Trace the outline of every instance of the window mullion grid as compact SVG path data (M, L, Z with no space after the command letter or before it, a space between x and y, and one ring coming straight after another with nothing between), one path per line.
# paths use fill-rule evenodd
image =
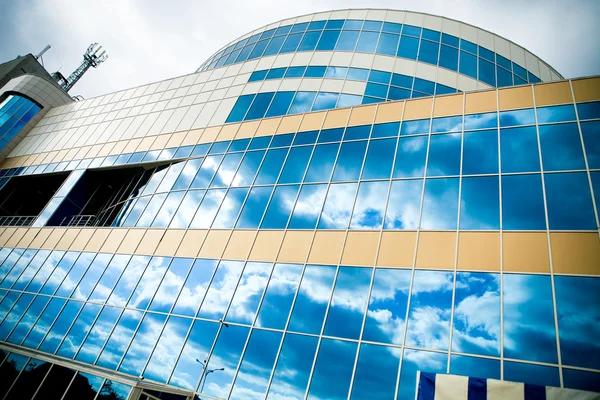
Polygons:
M461 148L459 172L460 175L459 180L458 203L457 212L456 234L453 279L453 285L451 305L451 310L449 332L449 334L447 368L447 373L450 374L452 346L454 322L454 314L456 297L458 260L459 240L461 212L462 183L463 181L462 170L464 151L464 110L466 103L466 95L462 93L462 100L461 137Z
M427 136L428 140L426 156L423 177L422 191L421 195L419 215L418 223L416 231L415 245L413 259L413 263L409 288L407 299L407 306L406 310L403 336L402 343L402 357L400 357L395 396L397 397L400 381L402 371L404 354L406 349L406 339L409 320L412 292L415 275L417 255L418 251L419 239L421 231L421 222L423 211L423 205L425 193L427 168L428 168L429 154L430 149L431 129L433 109L434 104L432 100L430 112L429 125L429 132Z
M550 275L552 295L553 311L557 357L560 387L564 387L559 333L558 316L556 297L556 292L553 268L552 246L550 234L550 226L546 187L545 183L544 168L541 147L541 138L540 140L535 91L533 85L529 85L531 90L535 120L537 144L538 146L538 154L540 166L540 171L542 186L542 192L544 204L545 219L546 225L545 231L547 240L547 248L549 260Z

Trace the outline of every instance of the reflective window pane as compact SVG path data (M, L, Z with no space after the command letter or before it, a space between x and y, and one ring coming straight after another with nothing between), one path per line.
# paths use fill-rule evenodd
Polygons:
M449 178L447 179L428 179L425 184L425 191L423 203L423 208L421 220L421 229L456 229L458 213L458 194L459 178Z
M364 315L367 304L368 291L371 281L371 277L373 272L372 268L348 267L340 267L338 273L324 331L324 335L354 339L358 339L362 328Z
M253 187L250 192L237 222L236 228L258 228L261 221L267 205L273 191L273 187Z
M140 376L147 361L157 341L167 317L162 315L147 313L142 321L118 370L125 373L135 376Z
M264 217L261 228L266 229L282 229L286 227L291 213L293 209L299 189L299 185L295 185L291 186L277 186L274 192Z
M462 134L446 134L444 135L432 135L430 141L430 145L427 172L427 176L437 176L458 175L460 171L460 163Z
M331 176L331 175L340 144L327 144L325 145L321 145L316 147L309 167L304 180L306 182L328 182Z
M147 308L150 303L164 276L171 261L171 258L165 257L152 257L139 282L128 303L128 307L134 307L142 310Z
M600 317L600 311L597 306L600 302L600 279L589 277L555 276L556 303L558 318L561 358L563 364L581 367L600 369L600 346L595 338L598 337L600 327L596 322Z
M218 320L223 318L238 283L244 264L243 262L227 261L221 261L213 278L204 301L198 313L197 317L209 318Z
M406 345L441 350L447 350L449 345L450 315L452 305L453 273L438 271L420 271L415 271L410 304L410 309L406 336Z
M150 305L149 310L161 312L169 312L179 293L183 285L189 270L194 260L186 258L174 258L171 263Z
M558 368L555 368L546 366L506 361L504 363L504 379L511 381L521 382L534 385L559 387L560 384Z
M337 161L332 181L337 182L341 181L356 180L359 178L367 143L365 140L357 142L343 143Z
M546 228L541 179L540 175L521 175L503 176L501 180L502 186L502 228L508 230L542 230Z
M57 354L63 357L69 358L73 358L76 354L84 340L92 325L102 308L100 305L90 303L86 303L81 312L72 326L60 347L58 350Z
M358 185L355 183L347 183L345 184L336 184L329 187L323 210L318 226L319 229L347 229L354 202L356 192Z
M146 256L133 256L130 260L126 268L114 289L108 300L108 303L121 306L125 306L144 271L150 260L150 257Z
M503 278L504 334L504 357L552 363L557 363L556 337L550 277L546 275L527 275L505 274Z
M421 199L423 187L423 179L418 180L409 180L393 181L391 186L385 222L384 229L414 229L418 228L419 219L420 213Z
M540 126L539 131L543 166L545 171L569 170L578 169L585 169L585 165L577 123L564 124Z
M294 297L299 284L302 265L286 264L276 264L263 299L257 319L256 324L258 326L277 329L283 329L286 325Z
M121 316L106 345L97 361L97 365L114 370L116 369L132 338L136 332L136 330L144 314L143 312L132 310L125 310Z
M454 374L487 379L500 379L500 361L498 360L475 357L462 356L456 355L451 355L450 368L450 373Z
M513 172L519 172L540 171L537 136L535 127L523 127L525 128L502 129L500 130L502 169L502 173Z
M589 168L600 169L600 121L595 121L591 122L585 122L580 124L584 142L586 155Z
M306 333L319 334L321 331L325 314L331 293L336 271L335 267L308 265L305 270L295 303L288 330Z
M496 230L500 228L499 179L497 176L484 177L463 178L462 182L461 197L460 229L477 230Z
M463 146L463 163L462 168L463 174L479 174L498 173L498 130L484 130L475 132L465 132Z
M592 203L588 178L586 172L576 173L544 174L548 211L549 228L561 230L596 230L596 222Z
M163 383L166 383L174 367L187 334L192 322L191 319L176 317L170 317L163 330L152 355L144 372L144 377Z
M410 282L412 274L410 270L390 269L385 269L377 268L375 273L363 335L363 340L395 344L403 344L404 329Z
M289 225L289 229L315 229L318 218L321 212L327 189L327 185L323 184L319 185L303 185L297 200Z
M390 177L396 146L397 139L371 140L363 168L362 179L375 179L388 178Z
M369 344L361 344L351 395L351 399L387 399L394 398L396 387L396 381L401 353L401 349Z
M106 306L99 315L93 326L90 330L88 335L76 356L75 359L86 363L93 364L98 356L105 342L121 314L122 309Z
M261 299L268 280L272 265L268 263L264 263L248 262L245 267L229 309L227 313L226 320L231 322L244 323L252 325Z
M350 225L350 229L381 229L384 217L386 203L384 199L387 199L389 184L388 180L383 182L362 182L359 187L358 193Z
M437 353L415 350L407 350L403 351L402 366L398 391L398 399L410 399L415 397L416 373L419 371L434 373L446 373L448 357L445 353Z
M317 346L318 338L314 337L290 334L286 334L273 376L267 399L274 399L287 398L302 399L304 396Z
M452 344L452 350L456 352L495 356L500 356L500 278L499 274L460 272L457 275Z
M69 301L65 307L62 310L51 329L44 339L39 348L42 351L49 353L54 353L57 349L71 325L76 318L83 305L81 302Z
M397 151L393 177L395 178L410 177L419 177L423 176L425 168L425 163L427 151L428 140L428 136L418 136L420 137L400 138Z
M234 226L237 220L237 217L240 212L249 190L248 188L236 188L234 189L230 189L224 199L216 216L212 226L213 228L230 229Z
M348 396L350 381L352 374L357 347L356 343L327 339L322 339L319 349L312 379L308 393L308 399L319 399L323 398L332 399L346 399Z
M282 336L281 332L266 331L257 329L252 332L231 393L231 398L255 398L262 399L266 393L268 381L275 362Z

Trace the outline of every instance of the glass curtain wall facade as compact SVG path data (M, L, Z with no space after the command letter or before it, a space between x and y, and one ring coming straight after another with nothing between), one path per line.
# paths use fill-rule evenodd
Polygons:
M142 387L210 399L414 399L417 371L446 373L600 392L600 328L600 244L598 238L598 200L600 196L600 77L537 83L530 76L544 78L539 61L495 66L505 68L526 85L474 91L460 85L460 66L453 90L438 94L440 72L429 79L406 70L327 63L290 63L284 67L258 58L291 56L267 50L276 42L310 41L315 57L322 39L340 41L343 35L402 44L416 22L376 21L368 11L358 27L355 18L281 22L248 35L215 54L196 74L50 110L0 167L0 178L8 189L27 179L62 174L66 177L30 227L0 226L0 342L1 398L137 399ZM437 29L438 47L452 47L491 62L502 63L499 52L456 35L448 45ZM221 123L202 117L206 105L189 115L197 100L235 87L238 94L211 111ZM388 85L376 104L363 104L367 94L343 93L351 73L364 91L372 85ZM327 79L340 77L339 95L331 107L314 108ZM292 97L282 85L295 80L321 80L318 88L298 86ZM310 107L288 111L303 92L315 94ZM432 40L434 30L422 26L414 38L418 46ZM349 108L339 102L344 95L361 97ZM409 91L402 101L389 97L395 88ZM191 93L202 75L210 89ZM431 93L416 89L422 81L430 82ZM382 38L397 28L396 39Z

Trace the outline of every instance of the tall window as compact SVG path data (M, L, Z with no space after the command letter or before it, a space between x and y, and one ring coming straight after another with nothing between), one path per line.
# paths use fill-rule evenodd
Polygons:
M39 112L40 107L33 102L23 97L16 95L9 95L5 100L0 103L0 151L14 138L33 116Z

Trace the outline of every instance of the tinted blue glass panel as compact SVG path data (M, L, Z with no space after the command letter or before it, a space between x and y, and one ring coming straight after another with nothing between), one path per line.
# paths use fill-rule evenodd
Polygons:
M268 280L272 265L268 263L257 263L249 262L246 266L237 287L236 292L233 298L225 319L232 322L252 324L258 308L260 301Z
M388 95L388 99L391 100L400 100L407 99L411 97L411 91L407 89L403 89L394 87L390 87Z
M457 224L458 204L458 190L459 182L458 178L449 178L447 179L429 179L426 181L422 215L421 220L421 229L456 229Z
M542 151L542 162L545 171L569 170L578 169L585 169L585 165L577 123L566 124L548 125L539 127L540 142Z
M236 228L258 228L274 187L253 187L249 194L243 209L236 224Z
M170 384L190 390L195 390L202 372L202 365L195 360L206 360L216 335L219 324L204 321L196 320L191 329L186 343L169 382Z
M172 311L174 313L189 316L195 316L198 309L203 299L217 264L216 260L210 260L196 259L185 281L184 285Z
M560 386L560 382L558 368L529 364L505 361L504 364L504 379L518 382L522 382L535 385L546 386L552 386L556 387Z
M303 269L301 265L285 264L276 264L274 269L257 318L256 325L263 327L279 329L283 329L287 322L290 313L293 300L300 281L300 276Z
M396 387L396 381L400 357L400 351L394 351L389 347L367 344L362 344L361 346L352 388L351 399L379 398L394 398Z
M335 49L336 44L341 32L340 30L327 30L323 32L323 33L315 50L322 51L330 51Z
M374 280L369 303L368 311L363 334L363 340L385 343L402 344L403 340L404 326L404 320L406 315L409 289L411 277L411 271L407 270L378 268L375 272Z
M315 98L317 93L315 92L297 92L288 112L288 114L307 112L310 111Z
M249 146L248 150L264 149L268 147L271 140L271 136L264 136L262 137L257 137L253 138Z
M372 273L372 268L344 267L340 267L337 277L324 331L325 335L349 338L358 339L360 334L364 314L367 303L367 295ZM356 295L361 292L364 295Z
M382 33L377 46L376 53L381 54L392 56L396 55L398 45L400 36L397 34Z
M503 127L509 126L530 125L535 124L535 117L533 109L523 109L525 110L507 111L501 111L499 114L500 122L500 126Z
M282 68L274 68L270 70L269 71L267 75L266 79L282 79L286 71L286 68L284 67Z
M418 61L419 61L435 65L437 65L439 49L440 47L439 43L432 42L427 40L422 40L420 44L418 57Z
M455 355L451 355L450 373L453 374L461 375L479 378L492 379L500 379L500 361L498 360L489 359Z
M500 278L498 274L464 272L457 274L456 293L454 309L454 319L452 343L452 350L458 352L494 356L498 357L500 353Z
M33 301L18 323L8 337L7 341L16 344L20 344L21 342L29 332L33 325L44 310L51 298L48 297L37 296Z
M206 298L196 316L203 318L220 319L223 318L230 300L233 296L233 293L240 277L244 264L245 263L232 261L221 261L216 271L206 294Z
M246 348L231 394L231 398L243 398L249 396L256 396L261 399L266 392L271 372L274 365L282 337L282 333L262 330L254 330L251 335Z
M339 95L338 93L334 93L320 92L317 96L314 104L311 111L325 110L335 108Z
M249 332L249 328L231 325L229 328L221 329L213 350L211 357L208 362L206 370L216 370L222 367L224 370L209 374L206 374L204 379L198 390L210 395L217 396L221 393L228 393L231 387L232 381L243 351Z
M378 84L368 83L365 90L365 95L370 96L374 96L382 98L386 99L387 95L388 87L387 85L382 85Z
M500 130L500 141L502 165L502 173L513 172L534 172L540 170L536 127L530 127L503 129Z
M563 373L564 387L573 389L589 391L594 392L600 392L600 378L598 373L564 368Z
M423 184L423 180L403 180L392 182L384 228L387 229L416 229L418 225Z
M195 146L192 152L192 156L196 157L197 156L203 156L207 154L210 144L200 144Z
M102 307L96 304L86 303L77 319L74 323L62 344L56 354L68 358L73 358L79 349L83 341L90 329L95 319L99 313Z
M268 151L264 159L261 167L257 176L255 184L273 184L276 182L281 170L286 156L288 152L288 148L283 148L281 149L273 149Z
M252 73L249 79L249 82L257 81L261 81L265 79L269 70L259 70L261 71L256 71Z
M369 74L368 81L371 82L379 83L384 84L389 84L391 77L392 74L388 72L373 70L371 70Z
M344 79L346 76L349 68L343 67L328 66L327 69L325 77L327 78Z
M365 152L366 151L367 141L357 141L359 142L343 143L338 158L332 181L337 181L356 180L359 178Z
M368 69L354 68L351 67L350 69L349 67L347 79L351 80L366 81L368 78L370 72Z
M321 35L321 31L313 31L311 32L307 32L304 36L297 50L298 51L307 51L314 50L316 47L318 42Z
M494 111L494 113L487 113L479 114L465 115L464 120L464 129L467 130L481 129L490 128L495 128L498 126L497 115Z
M65 306L56 320L49 333L45 338L39 348L42 351L53 353L57 350L60 343L66 333L69 329L72 323L76 318L83 305L81 302L69 301L66 306Z
M281 184L284 183L297 183L301 182L303 177L313 150L313 146L303 146L299 147L292 147L290 151L286 162L278 182Z
M498 173L498 134L497 130L485 130L476 132L465 132L463 146L463 174L475 174Z
M600 102L589 102L587 103L577 103L577 109L578 115L580 120L600 118Z
M458 117L452 117L436 118L432 119L432 123L431 130L432 133L453 132L460 132L462 129L462 117L460 116Z
M439 62L439 66L449 69L453 71L458 71L458 50L455 48L443 45L442 45L440 49Z
M366 31L362 31L357 44L356 51L359 52L374 53L378 42L379 33Z
M346 131L344 137L345 141L351 140L364 139L369 137L371 129L371 125L365 125L361 126L357 126L351 127L346 128Z
M495 65L491 62L485 60L479 57L479 80L480 80L492 86L496 87Z
M295 185L293 186L278 186L275 190L261 226L264 229L282 229L286 227L289 218L292 211L299 188L299 186Z
M401 138L399 141L393 177L395 178L404 177L414 177L423 176L424 171L428 140L428 136L419 136L421 137Z
M299 196L289 225L289 229L315 229L318 218L320 214L327 190L327 185L304 185Z
M335 161L340 145L338 144L327 144L325 145L320 145L315 148L304 182L326 182L330 179ZM323 131L320 138L322 138L324 131Z
M586 229L595 230L596 226L594 213L591 198L588 178L586 173L571 173L549 174L544 174L548 210L549 228L561 230L571 229L582 230Z
M308 393L308 399L319 399L323 398L332 399L346 399L348 395L350 382L357 348L357 344L338 340L322 339L320 346L312 379Z
M429 157L427 171L427 176L437 176L458 175L460 172L460 165L461 147L462 135L459 133L455 134L432 135L430 141Z
M406 335L406 345L443 350L447 350L449 345L450 313L452 302L453 276L452 272L430 271L415 271L411 297L410 310Z
M307 78L321 78L325 76L326 68L325 66L308 66L306 70L304 77Z
M394 139L372 140L370 141L365 163L363 168L362 179L367 179L390 178L397 139L393 138Z
M31 348L37 348L52 325L55 319L59 314L67 300L55 298L52 299L39 319L32 328L22 345Z
M238 122L242 121L254 99L254 97L257 95L252 94L248 95L239 96L231 112L226 121L226 123L233 122Z
M399 132L400 122L392 122L394 123L376 124L373 127L371 137L374 138L397 136Z
M503 278L504 326L504 353L506 357L520 359L553 363L557 363L556 341L550 276L505 274Z
M360 185L350 225L350 229L381 229L384 217L385 207L385 202L381 199L387 199L389 184L388 180L383 182L362 182Z
M146 309L150 303L154 294L157 290L160 283L165 274L170 263L171 259L166 257L152 257L142 277L139 281L128 303L128 307L134 307L140 309Z
M290 321L288 329L293 331L316 334L320 334L323 324L325 315L331 292L336 271L336 267L318 266L314 266L308 265L305 270Z
M299 66L295 67L289 67L285 75L285 78L298 78L303 76L306 70L306 66Z
M560 344L562 362L567 365L598 369L600 365L600 346L594 338L597 337L599 327L595 322L600 317L598 308L594 306L600 303L600 279L588 277L579 277L557 276L555 280L556 298L558 317Z
M344 132L344 128L335 128L333 129L326 129L321 131L319 135L318 142L318 143L322 143L331 142L341 141Z
M336 45L335 50L348 51L354 51L359 35L359 31L354 31L342 30L341 34Z
M246 153L235 176L232 181L231 184L232 187L249 185L253 182L259 167L261 163L265 153L264 151L251 151Z
M186 193L180 205L171 222L170 227L175 228L187 228L192 220L196 211L200 204L205 194L205 190L191 190Z
M467 75L473 78L477 79L477 57L471 54L464 51L460 51L460 56L459 73Z
M539 174L525 175L503 176L502 179L502 225L503 229L512 230L542 230L546 228L541 182L541 178Z
M265 115L268 107L275 93L271 92L272 93L260 93L256 95L256 97L245 118L245 120L263 118Z
M429 133L430 127L430 119L422 119L424 120L404 121L402 124L400 134L401 136L418 134Z
M271 40L264 53L263 56L264 57L271 55L278 54L286 38L285 36L278 36L271 39Z
M417 38L406 36L403 34L400 40L400 44L396 55L399 57L402 57L415 60L417 57L418 48L419 44L419 39ZM405 24L404 29L406 33L407 27Z
M289 134L279 135L275 136L271 142L270 147L272 148L277 147L288 146L292 144L294 138L294 134L292 133L293 134Z
M512 73L498 66L496 66L497 79L498 87L502 87L511 86L513 85L513 78Z
M447 354L429 352L414 350L405 350L403 355L402 364L402 369L400 377L400 383L398 389L398 399L411 399L415 397L415 393L416 377L417 371L422 371L436 373L446 373L448 357Z
M287 53L296 51L297 48L302 38L303 34L301 33L295 33L287 36L287 38L280 51L280 53Z
M319 229L347 229L354 202L357 187L357 183L349 183L347 184L341 184L331 185L329 189L322 214L318 226Z
M268 399L278 399L287 397L294 398L303 398L306 390L318 342L318 338L291 334L286 334L280 354L273 375L273 379L269 390Z
M544 123L572 121L576 120L574 105L561 105L563 106L540 107L536 109L537 117L540 124Z
M600 121L595 122L585 122L580 124L586 152L587 160L589 168L594 169L600 169Z
M499 204L499 180L497 176L491 177L464 178L462 183L460 229L477 230L495 230L500 228Z

